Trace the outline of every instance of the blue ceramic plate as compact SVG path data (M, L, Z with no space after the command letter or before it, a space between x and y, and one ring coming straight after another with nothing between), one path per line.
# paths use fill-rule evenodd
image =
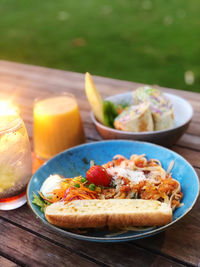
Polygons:
M45 164L34 174L29 183L27 190L27 196L28 202L32 210L35 214L38 217L49 227L61 234L79 239L100 242L116 242L133 240L150 236L164 230L171 225L179 220L191 210L197 199L199 192L199 182L197 174L191 165L182 157L176 153L160 146L148 143L133 141L114 140L112 141L104 141L81 145L65 151L59 154L50 160ZM77 234L70 231L59 228L52 225L47 222L44 215L36 205L32 204L33 196L33 192L37 192L40 188L44 180L51 174L60 174L66 177L73 177L79 175L85 175L89 167L90 160L94 160L96 164L102 164L111 160L115 154L120 154L129 157L133 154L142 154L145 153L148 158L155 158L160 160L164 168L167 169L170 162L174 159L175 163L172 172L172 176L180 182L184 196L182 202L185 204L176 210L173 215L173 221L167 225L143 231L138 232L131 231L113 236L110 236L111 232L99 229L97 230L90 230L85 234Z

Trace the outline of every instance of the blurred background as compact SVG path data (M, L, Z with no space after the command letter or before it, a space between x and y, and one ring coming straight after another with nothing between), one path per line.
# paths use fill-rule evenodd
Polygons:
M138 82L200 92L200 0L194 0L100 0L10 0L0 0L0 55L1 59L85 73L87 70L92 74Z

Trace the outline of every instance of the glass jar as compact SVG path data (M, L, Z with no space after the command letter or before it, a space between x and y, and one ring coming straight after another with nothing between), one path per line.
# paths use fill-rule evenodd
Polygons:
M31 176L32 172L32 167L31 150L28 135L23 121L18 114L13 113L9 114L0 115L0 210L8 210L17 208L23 205L26 201L26 197L25 192L27 184Z

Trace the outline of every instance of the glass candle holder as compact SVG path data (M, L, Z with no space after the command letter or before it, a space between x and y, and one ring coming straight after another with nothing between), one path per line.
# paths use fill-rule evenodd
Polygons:
M8 210L17 208L23 205L26 201L25 191L28 182L31 176L32 166L31 152L29 140L27 132L23 121L17 113L15 108L10 106L3 109L3 113L1 110L2 103L0 101L0 210Z
M39 159L47 160L58 153L66 149L80 144L85 142L85 136L81 118L80 115L77 102L75 98L72 94L62 93L57 95L53 94L41 99L36 99L34 106L34 151L36 155Z

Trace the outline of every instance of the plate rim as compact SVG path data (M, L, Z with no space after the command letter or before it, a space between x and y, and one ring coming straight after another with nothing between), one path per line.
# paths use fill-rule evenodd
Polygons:
M177 126L175 126L171 128L166 129L157 131L152 131L146 132L148 131L142 132L130 132L114 129L116 128L107 127L109 126L104 125L98 121L96 119L94 115L93 111L90 111L90 116L92 120L93 123L99 127L107 131L110 131L117 134L123 134L129 136L139 136L144 135L144 136L148 135L152 135L166 133L175 130L179 129L190 123L194 114L194 110L191 104L185 99L184 98L174 94L164 92L163 94L169 97L172 96L180 99L186 103L187 105L191 110L191 114L188 120ZM121 96L125 94L132 93L132 91L129 91L122 93L111 96L106 97L104 100L108 100L113 97L117 96Z
M199 196L200 192L200 185L199 178L197 173L191 164L182 156L174 151L159 145L148 142L130 140L118 139L116 140L108 140L98 141L87 143L82 144L65 150L56 155L49 160L44 163L32 176L28 183L26 191L27 203L30 208L37 218L38 218L46 225L53 230L65 235L66 236L75 238L81 240L89 241L94 242L123 242L145 238L153 235L163 231L167 228L171 226L182 218L191 211L195 204ZM32 205L34 205L31 201L29 197L30 186L31 182L36 174L37 174L42 167L64 154L69 152L72 150L76 150L80 148L81 147L87 146L91 146L95 144L110 143L117 143L116 142L122 143L120 142L128 143L136 143L153 146L166 150L175 155L179 157L187 163L193 171L198 185L198 190L196 195L193 201L191 206L179 217L169 223L168 224L155 229L148 232L137 234L133 236L123 237L125 236L119 237L97 237L87 236L70 232L64 229L58 227L51 224L45 219L42 218L35 210Z

